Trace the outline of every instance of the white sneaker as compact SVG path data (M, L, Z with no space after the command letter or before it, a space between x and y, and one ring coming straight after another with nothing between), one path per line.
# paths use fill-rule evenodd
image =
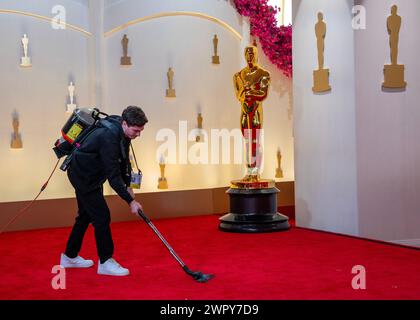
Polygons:
M75 258L70 258L63 253L62 255L61 253L60 265L65 268L88 268L92 266L94 264L92 260L87 260L79 256Z
M111 258L104 262L103 264L99 262L98 265L98 274L105 275L120 276L124 276L129 275L129 270L125 268L124 268L112 258Z

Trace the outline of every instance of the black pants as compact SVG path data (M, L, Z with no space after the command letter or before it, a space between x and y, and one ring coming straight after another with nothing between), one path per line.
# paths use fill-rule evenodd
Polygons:
M101 263L103 263L113 256L114 248L110 227L110 212L103 195L103 190L102 187L88 193L82 193L76 189L76 195L78 206L78 215L67 243L65 254L71 258L75 258L80 251L85 233L90 223L92 223L94 230L98 255Z

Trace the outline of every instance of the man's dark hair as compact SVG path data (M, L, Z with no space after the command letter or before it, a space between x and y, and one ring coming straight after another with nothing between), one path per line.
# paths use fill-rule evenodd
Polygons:
M137 126L141 127L145 125L148 121L148 120L145 114L141 108L136 106L128 106L122 113L122 120L126 122L128 126Z

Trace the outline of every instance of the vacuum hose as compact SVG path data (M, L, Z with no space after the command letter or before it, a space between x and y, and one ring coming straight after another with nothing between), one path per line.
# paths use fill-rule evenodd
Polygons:
M149 226L155 233L164 244L171 254L181 266L184 271L195 280L199 282L203 283L208 281L214 277L214 275L210 274L205 274L199 271L191 271L176 253L154 225L150 220L144 213L143 211L139 210L138 213L140 216Z

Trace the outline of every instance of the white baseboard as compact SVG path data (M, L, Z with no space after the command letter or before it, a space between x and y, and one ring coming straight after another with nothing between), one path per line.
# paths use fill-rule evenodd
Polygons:
M406 239L404 240L397 240L389 241L389 242L397 244L411 246L416 247L420 247L420 239Z

